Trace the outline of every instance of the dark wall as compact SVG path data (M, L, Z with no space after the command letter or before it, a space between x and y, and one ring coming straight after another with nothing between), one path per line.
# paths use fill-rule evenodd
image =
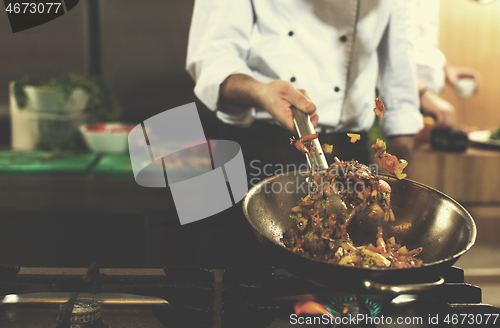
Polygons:
M37 27L16 33L12 33L6 12L0 15L0 104L8 105L8 82L28 74L33 75L40 75L51 69L67 72L85 73L85 49L84 40L83 5L80 4L71 11L59 18Z
M126 110L125 120L137 122L160 112L195 100L192 90L195 85L184 69L189 29L194 0L173 1L155 0L140 1L130 0L99 0L99 8L101 16L102 62L103 77L108 81ZM8 82L28 74L40 75L50 69L66 72L72 71L82 73L87 71L87 54L88 48L86 42L87 22L86 18L87 0L81 0L77 7L61 17L45 24L22 32L12 33L6 15L0 15L0 106L8 106Z
M172 1L151 0L145 1L121 0L101 1L102 27L103 61L104 77L112 84L120 98L126 106L128 116L138 121L160 112L195 100L192 91L194 84L184 68L187 49L187 42L194 0Z

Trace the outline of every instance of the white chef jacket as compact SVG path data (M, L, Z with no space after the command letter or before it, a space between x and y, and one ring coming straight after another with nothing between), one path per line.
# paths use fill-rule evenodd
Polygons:
M411 30L411 22L406 1L390 0L369 1L361 0L196 0L191 26L186 67L190 75L196 80L195 94L210 110L217 110L220 84L229 76L235 74L245 74L265 83L278 79L290 81L299 89L306 89L317 107L320 126L325 126L335 131L366 131L372 126L375 116L373 112L377 77L380 79L380 95L386 106L386 116L381 121L381 129L387 136L414 134L422 128L422 118L418 110L419 106L411 40L408 36ZM247 108L238 115L229 115L218 111L217 116L227 123L249 126L255 118L270 117L268 113L256 108Z
M441 93L445 82L445 73L444 68L446 61L444 54L440 51L438 46L439 32L439 12L440 0L416 0L413 12L414 24L415 29L414 34L415 61L417 65L417 79L425 88L437 94Z

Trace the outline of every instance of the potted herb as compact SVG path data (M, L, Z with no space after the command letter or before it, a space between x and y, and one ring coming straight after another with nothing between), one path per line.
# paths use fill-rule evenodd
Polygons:
M117 122L121 118L122 109L117 100L112 94L109 87L99 78L71 73L66 75L50 76L41 78L28 76L13 82L11 86L11 109L15 113L12 117L13 143L13 149L78 150L82 148L78 130L79 126L89 121L108 122Z
M99 78L72 73L65 75L55 76L42 78L27 76L14 82L14 96L19 109L23 109L29 107L33 110L49 113L65 113L78 112L84 110L93 118L99 121L106 122L120 120L122 113L122 109L117 100L112 94L108 86Z

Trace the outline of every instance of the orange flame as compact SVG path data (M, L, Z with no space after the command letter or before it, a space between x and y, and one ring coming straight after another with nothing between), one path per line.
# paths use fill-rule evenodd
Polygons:
M326 308L322 305L318 303L311 301L299 301L301 302L297 302L294 306L295 313L298 315L303 315L301 314L310 315L320 315L325 314L329 315L329 314Z

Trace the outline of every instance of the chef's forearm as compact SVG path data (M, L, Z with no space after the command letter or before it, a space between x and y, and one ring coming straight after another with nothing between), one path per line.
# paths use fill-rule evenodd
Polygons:
M251 107L261 106L260 101L260 93L265 83L257 81L248 75L242 74L235 74L226 78L220 87L218 105L218 109L223 112L229 114L236 114Z

